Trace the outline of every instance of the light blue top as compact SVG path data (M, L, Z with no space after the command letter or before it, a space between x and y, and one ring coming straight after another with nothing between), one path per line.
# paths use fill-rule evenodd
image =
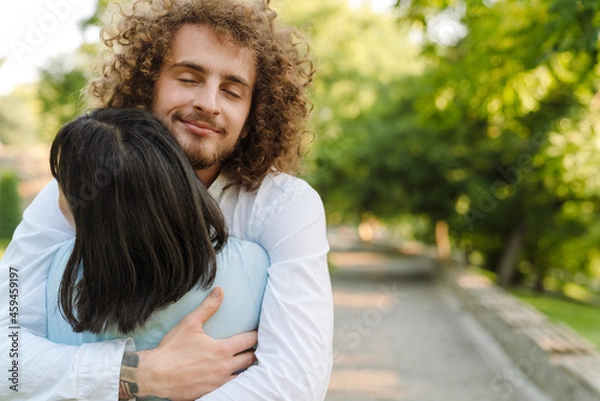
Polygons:
M216 339L226 338L240 333L257 329L269 264L268 255L262 247L254 243L230 237L225 247L217 256L217 274L213 285L209 290L193 289L178 301L155 311L144 325L128 335L123 335L116 332L109 332L98 335L89 332L75 333L69 324L61 315L58 309L58 292L63 273L74 244L74 239L65 243L58 251L50 268L46 291L47 309L47 338L54 342L74 345L130 337L134 339L137 350L155 348L166 333L205 299L213 287L221 287L225 293L222 305L203 327L206 333Z

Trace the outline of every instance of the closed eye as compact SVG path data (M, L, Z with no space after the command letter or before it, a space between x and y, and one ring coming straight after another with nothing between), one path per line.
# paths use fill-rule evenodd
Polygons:
M224 89L223 91L230 96L231 96L237 99L241 98L241 96L236 92L229 90Z

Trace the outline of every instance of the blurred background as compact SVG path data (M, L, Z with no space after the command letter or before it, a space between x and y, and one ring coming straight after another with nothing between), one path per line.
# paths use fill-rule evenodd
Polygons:
M322 194L331 228L361 243L386 244L410 254L433 252L436 258L468 265L557 320L565 322L595 344L600 344L600 94L600 2L593 0L371 0L275 0L271 2L283 20L301 28L309 38L318 70L312 90L314 109L309 129L316 134L309 147L304 177ZM30 0L10 4L0 18L0 245L5 248L25 206L49 179L47 160L48 145L60 126L85 109L78 92L93 73L93 60L101 55L99 16L111 0ZM332 259L332 272L339 268Z

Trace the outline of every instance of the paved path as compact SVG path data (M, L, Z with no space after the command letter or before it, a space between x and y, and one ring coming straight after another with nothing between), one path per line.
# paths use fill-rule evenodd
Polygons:
M386 400L419 401L550 401L521 375L491 338L462 307L456 297L436 279L436 268L430 260L419 256L402 256L370 251L333 251L330 255L331 263L336 266L332 276L335 310L334 367L326 401L382 401Z

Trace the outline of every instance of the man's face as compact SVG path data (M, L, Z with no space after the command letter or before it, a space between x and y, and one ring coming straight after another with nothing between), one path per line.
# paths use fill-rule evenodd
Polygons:
M246 122L250 110L253 90L256 79L256 71L254 55L250 49L238 47L219 38L209 26L189 24L181 27L175 35L171 52L165 59L154 87L154 96L152 108L154 115L168 127L184 150L196 170L207 170L216 176L221 167L221 163L230 155L239 139L247 134Z

